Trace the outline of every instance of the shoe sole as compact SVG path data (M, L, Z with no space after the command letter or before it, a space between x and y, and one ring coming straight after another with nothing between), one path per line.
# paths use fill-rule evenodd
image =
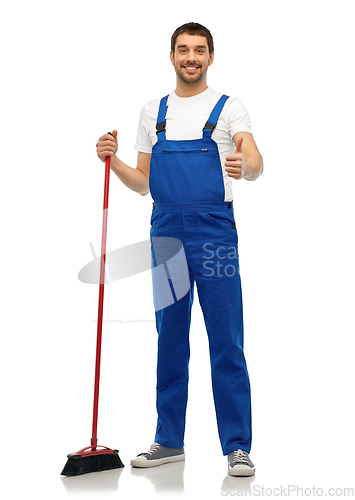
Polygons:
M239 466L235 465L232 469L229 465L228 467L228 471L229 475L235 476L239 476L243 477L252 476L255 474L255 467L251 468L250 467L246 468L243 466Z
M146 460L141 460L135 459L131 460L130 465L134 467L138 467L143 468L153 467L161 465L168 463L183 461L185 460L185 454L181 455L178 455L170 457L167 457L159 459Z

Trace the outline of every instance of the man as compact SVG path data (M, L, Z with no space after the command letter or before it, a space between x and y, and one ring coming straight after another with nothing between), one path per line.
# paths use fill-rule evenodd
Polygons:
M263 161L252 136L248 114L241 100L220 94L206 85L207 71L214 58L213 38L207 28L197 23L188 23L177 29L172 36L170 58L176 73L176 90L162 99L149 102L142 109L135 148L138 152L138 164L134 170L117 158L117 131L102 136L97 144L97 154L104 163L106 155L111 156L111 168L124 184L144 196L150 191L154 202L151 220L151 237L173 237L182 241L187 261L190 284L189 292L169 306L156 311L156 324L158 333L157 404L158 419L154 443L148 451L139 455L130 462L133 467L150 467L185 459L184 448L184 437L188 382L189 346L189 332L195 281L209 339L213 392L220 440L223 454L228 456L228 473L237 476L249 476L255 474L255 468L249 457L251 442L251 410L249 378L243 351L243 320L241 287L239 271L238 240L233 211L232 179L254 180L263 172Z

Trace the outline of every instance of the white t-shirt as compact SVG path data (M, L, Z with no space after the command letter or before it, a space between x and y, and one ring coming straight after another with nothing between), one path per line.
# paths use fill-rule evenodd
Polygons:
M222 94L208 87L205 91L192 97L182 98L177 96L175 91L170 94L168 100L168 108L166 118L166 140L192 140L201 138L203 134L202 130L212 111ZM232 138L237 133L242 131L252 133L249 115L243 103L239 98L229 97L224 106L215 129L211 136L218 146L225 189L225 201L232 201L233 197L232 183L233 179L228 176L224 166L226 155L235 153L235 145ZM149 102L142 108L139 123L135 146L135 150L146 153L151 153L153 145L157 142L156 125L160 99L156 99Z

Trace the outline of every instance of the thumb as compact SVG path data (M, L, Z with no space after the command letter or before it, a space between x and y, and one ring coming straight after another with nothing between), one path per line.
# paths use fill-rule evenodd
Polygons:
M112 135L114 138L115 139L117 139L117 130L113 130Z
M235 153L238 153L242 152L242 147L243 137L237 139L236 149Z

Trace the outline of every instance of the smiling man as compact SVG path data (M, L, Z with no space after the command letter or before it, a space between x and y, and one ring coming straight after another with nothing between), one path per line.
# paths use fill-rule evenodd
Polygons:
M203 44L203 37L198 37L201 45L193 44L193 47L190 47L191 41L191 35L185 34L181 34L179 37L179 45L173 50L171 50L170 57L172 64L174 65L177 77L183 82L188 85L189 91L191 91L191 83L196 84L202 80L202 84L205 88L205 81L208 67L213 61L214 54L209 52L207 41Z
M255 474L255 468L249 457L252 436L250 384L243 348L243 314L238 249L238 238L233 209L233 181L242 179L256 180L263 170L263 161L254 140L247 111L240 99L227 96L207 86L207 72L214 59L213 39L208 29L197 23L188 23L178 28L172 36L170 58L176 73L176 89L164 98L148 102L142 109L135 148L138 152L138 162L135 170L117 158L117 131L102 136L97 144L97 155L104 162L107 155L111 156L111 168L127 187L145 196L150 190L153 201L151 221L151 242L157 237L171 237L179 239L183 243L190 279L190 291L177 301L174 295L174 283L169 282L175 303L155 312L158 336L157 401L158 419L153 446L133 459L131 465L137 467L150 467L185 460L184 443L185 420L188 392L189 334L195 282L205 322L209 343L213 393L219 434L223 454L228 457L228 473L237 476L249 476ZM154 261L154 249L152 244L152 256Z

